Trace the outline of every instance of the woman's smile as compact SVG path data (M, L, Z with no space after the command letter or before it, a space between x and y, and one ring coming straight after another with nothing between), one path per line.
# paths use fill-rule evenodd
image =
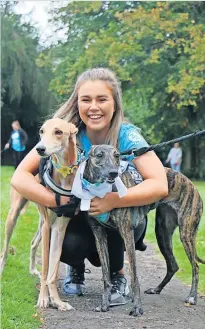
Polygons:
M93 114L88 114L89 119L96 121L100 121L100 119L104 116L102 115L101 115L97 114L99 115Z

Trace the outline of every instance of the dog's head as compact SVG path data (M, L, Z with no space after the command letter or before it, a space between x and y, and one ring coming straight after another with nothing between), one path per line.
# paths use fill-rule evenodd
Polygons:
M78 130L74 124L66 122L66 121L58 118L54 118L49 120L48 120L44 123L40 129L39 133L40 135L40 142L36 145L36 149L38 153L41 157L47 157L54 153L63 152L64 150L68 150L70 142L76 143L76 135L78 131Z
M88 181L96 182L100 179L104 179L102 180L109 182L107 183L113 184L114 183L114 179L118 176L118 172L120 163L120 154L118 150L112 146L101 144L103 145L98 145L92 146L92 147L89 153L89 157L86 166L85 170L85 174L87 177Z

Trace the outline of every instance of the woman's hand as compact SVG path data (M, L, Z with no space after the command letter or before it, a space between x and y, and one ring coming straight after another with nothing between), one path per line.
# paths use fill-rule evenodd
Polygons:
M90 216L95 216L104 213L109 212L113 209L115 208L116 197L116 195L118 199L117 193L113 192L107 194L102 198L96 197L91 200L90 208L89 213Z
M69 203L70 201L70 197L66 196L60 196L60 205L64 205Z

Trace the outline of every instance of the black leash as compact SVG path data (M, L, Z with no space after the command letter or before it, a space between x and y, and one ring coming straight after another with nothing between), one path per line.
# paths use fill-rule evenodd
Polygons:
M191 134L180 137L166 142L164 142L139 149L140 150L136 149L127 150L125 151L120 153L121 156L125 156L127 155L134 154L135 156L139 156L143 154L148 152L149 151L156 151L160 148L167 145L174 143L180 142L187 139L198 136L203 135L201 136L205 135L205 130L201 130L203 131L197 131Z
M2 151L1 149L1 154L8 149L4 147Z

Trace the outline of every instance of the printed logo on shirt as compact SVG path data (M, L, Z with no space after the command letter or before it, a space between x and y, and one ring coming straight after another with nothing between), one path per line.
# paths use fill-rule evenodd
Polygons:
M135 131L131 131L128 135L128 139L133 142L137 144L138 143L142 140L142 136L141 136Z

